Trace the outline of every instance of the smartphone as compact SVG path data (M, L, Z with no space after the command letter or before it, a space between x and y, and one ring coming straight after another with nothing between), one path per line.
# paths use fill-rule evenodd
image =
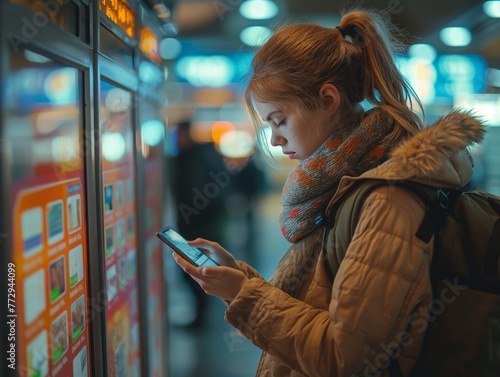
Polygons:
M175 229L170 226L168 226L161 230L156 233L157 237L161 240L176 252L189 262L195 266L219 266L216 262L211 259L201 250L188 244L186 239L179 234Z

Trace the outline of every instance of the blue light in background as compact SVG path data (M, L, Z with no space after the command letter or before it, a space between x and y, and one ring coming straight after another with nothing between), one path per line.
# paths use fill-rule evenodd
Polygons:
M159 120L152 119L144 122L141 126L141 136L144 143L150 146L155 146L159 144L165 137L165 129L163 123Z
M187 81L192 85L198 87L222 87L227 85L233 80L234 74L234 64L228 57L221 55L214 55L210 56L186 56L179 59L176 65L176 71L179 76Z
M425 60L429 62L433 62L436 58L437 54L436 50L432 45L428 44L415 44L409 47L408 53L411 57L416 58L420 58Z
M445 44L449 46L456 47L465 46L469 45L472 39L471 34L469 30L463 27L446 27L441 30L439 34L441 41Z
M487 87L487 77L488 67L486 62L481 55L470 55L447 54L443 55L438 55L432 63L424 59L404 56L400 56L396 60L403 74L414 88L424 104L433 102L436 99L444 99L451 100L456 96L466 94L473 94L484 93Z
M239 10L241 15L247 19L256 20L263 20L272 18L277 15L279 10L277 4L272 1L268 0L247 0L241 4Z
M486 1L483 5L483 9L486 15L493 18L500 18L500 1Z

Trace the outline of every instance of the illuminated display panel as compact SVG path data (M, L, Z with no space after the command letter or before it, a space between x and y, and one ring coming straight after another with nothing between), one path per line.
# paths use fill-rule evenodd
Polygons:
M135 194L134 137L132 125L132 93L101 80L100 107L101 131L102 135L101 150L103 192L104 242L106 275L108 351L109 377L140 376L139 325L139 311L137 257L136 211Z
M127 5L125 1L121 0L100 0L100 11L105 14L108 18L123 30L124 30L127 35L128 36L133 39L135 38L135 15L132 9Z
M20 5L30 10L34 13L33 17L22 20L26 33L36 33L39 28L45 26L47 20L62 29L74 35L79 36L79 30L77 26L79 22L79 12L75 3L68 1L61 1L51 0L53 1L46 0L42 1L38 0L10 0L11 3Z
M19 376L89 377L91 369L89 323L88 256L85 208L86 197L85 186L82 113L83 108L81 74L77 69L60 65L44 56L26 50L21 53L12 55L10 74L6 81L6 127L11 165L12 193L11 197L12 207L11 214L14 238L12 252L16 275L16 324Z
M159 63L162 61L161 57L159 53L159 43L157 35L147 26L142 26L140 33L140 39L139 46L142 52L153 61Z

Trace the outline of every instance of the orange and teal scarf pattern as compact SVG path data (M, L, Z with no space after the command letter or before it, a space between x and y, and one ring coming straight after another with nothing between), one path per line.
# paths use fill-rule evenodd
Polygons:
M280 216L280 225L283 236L290 242L295 243L321 225L317 220L323 213L338 187L340 180L343 176L358 176L384 162L393 146L388 143L389 136L394 129L394 122L381 108L375 108L366 112L359 124L351 129L350 133L341 136L335 135L327 140L308 158L302 161L289 175L282 193L282 200L283 210Z

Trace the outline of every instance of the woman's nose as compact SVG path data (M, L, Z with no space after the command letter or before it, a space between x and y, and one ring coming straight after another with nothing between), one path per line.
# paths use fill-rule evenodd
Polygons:
M272 146L281 146L285 144L286 143L286 139L282 136L277 134L274 132L272 132L271 139L270 141Z

